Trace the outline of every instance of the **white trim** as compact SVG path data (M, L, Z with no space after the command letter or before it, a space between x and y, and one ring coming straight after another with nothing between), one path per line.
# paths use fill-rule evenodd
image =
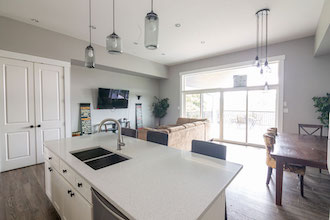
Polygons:
M222 70L236 68L238 67L251 66L252 63L254 63L254 60L249 60L251 61L247 61L235 63L223 65L210 67L197 69L194 70L181 72L179 73L180 77L180 79L182 75L193 74L199 74L202 72L208 72L217 71L221 69ZM279 55L281 56L277 56L269 57L268 60L269 62L278 61L284 61L285 59L285 55ZM180 91L182 91L181 89Z
M71 67L71 63L70 62L62 61L46 58L36 56L25 54L8 51L2 50L0 50L0 57L26 61L37 63L52 65L60 66L65 67Z
M285 76L284 64L285 60L284 59L279 62L279 86L278 93L279 91L278 100L279 98L277 105L278 103L278 111L279 109L278 118L278 128L279 132L283 132L283 118L284 118L283 114L283 110L284 94L284 74Z
M70 94L71 88L71 67L69 66L64 66L64 83L65 107L65 137L67 138L72 137L71 114L71 92Z

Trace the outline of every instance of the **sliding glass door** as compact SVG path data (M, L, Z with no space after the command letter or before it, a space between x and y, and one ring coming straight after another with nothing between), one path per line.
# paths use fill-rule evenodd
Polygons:
M202 93L202 113L201 117L203 118L207 118L209 120L210 124L209 135L213 138L219 138L220 136L220 92L215 92L213 93Z
M262 135L266 132L267 128L274 127L276 124L276 89L270 90L257 90L248 92L248 109L247 113L248 117L247 124L247 143L259 144L263 144Z
M237 142L246 142L246 119L247 115L246 111L246 107L247 91L230 91L228 92L224 92L223 95L223 139L225 140Z
M277 97L277 89L265 90L248 90L235 91L226 91L206 93L188 94L185 95L185 117L194 118L207 118L210 123L210 131L209 129L210 138L220 138L224 141L236 143L263 145L263 140L262 135L266 132L267 128L276 126L276 119L277 109L276 105ZM221 103L221 95L223 99ZM221 109L221 104L223 105Z

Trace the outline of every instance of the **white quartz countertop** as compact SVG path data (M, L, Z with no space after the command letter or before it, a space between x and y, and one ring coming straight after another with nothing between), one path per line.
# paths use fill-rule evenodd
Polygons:
M117 134L102 133L85 136L69 138L56 141L50 141L45 143L45 147L57 155L80 175L88 181L94 189L95 189L109 201L126 215L131 218L144 220L153 219L162 219L166 220L173 219L198 219L225 189L238 173L242 169L242 165L197 154L168 147L137 139L124 136L125 145L120 152L116 150ZM70 152L75 152L94 147L100 146L115 153L123 155L132 159L97 170L93 169L72 155Z

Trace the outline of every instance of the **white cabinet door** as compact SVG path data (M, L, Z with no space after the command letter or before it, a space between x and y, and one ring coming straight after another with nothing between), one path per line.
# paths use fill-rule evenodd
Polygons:
M59 139L64 137L65 132L64 97L64 68L57 66L42 64L38 64L36 63L34 67L35 88L36 126L37 154L37 163L43 162L43 142L46 141Z
M73 198L73 212L74 214L72 220L91 220L92 218L92 205L89 204L86 199L81 196L77 191L74 191L75 195L71 198Z
M23 61L1 58L0 59L0 123L0 149L1 171L5 171L31 165L36 163L35 138L34 92L33 71L33 63Z
M51 185L52 183L51 178L51 174L52 168L48 162L45 162L45 188L45 192L47 196L50 200L51 201L52 201L51 190Z
M74 191L72 186L63 178L62 177L62 182L63 182L62 186L62 190L61 194L63 195L63 204L62 219L67 220L73 220L74 213L75 209L74 211L73 195L74 197L76 193Z
M54 207L57 211L59 215L62 215L63 203L63 182L62 178L63 179L58 172L54 169L51 170L51 188L52 202Z

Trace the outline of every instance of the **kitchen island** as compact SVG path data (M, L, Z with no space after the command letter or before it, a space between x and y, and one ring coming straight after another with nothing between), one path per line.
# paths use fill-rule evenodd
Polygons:
M93 206L91 196L91 188L92 188L129 219L215 219L224 219L225 201L225 190L242 168L242 165L189 152L175 149L169 147L124 136L125 145L121 151L116 151L117 135L106 133L64 139L56 141L45 142L45 177L46 193L63 219L91 219ZM96 170L77 158L72 153L95 148L101 147L129 159L122 162ZM72 199L76 199L75 205Z

